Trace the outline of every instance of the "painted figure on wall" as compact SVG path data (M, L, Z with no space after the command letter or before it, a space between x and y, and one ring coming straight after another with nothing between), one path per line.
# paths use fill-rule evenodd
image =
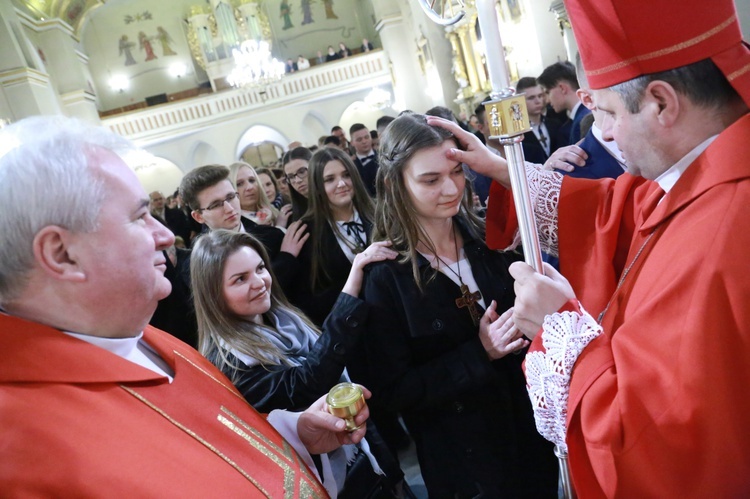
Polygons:
M172 38L166 30L160 25L157 29L157 34L156 38L160 43L162 48L163 56L177 55L170 46L169 44L173 42Z
M119 41L119 56L125 55L125 66L128 66L136 64L136 62L132 54L132 49L137 45L133 42L129 41L128 36L123 34Z
M145 61L149 61L151 60L158 59L154 52L150 39L142 30L138 36L139 39L140 49L146 51L146 57Z
M327 19L338 19L338 17L333 10L333 0L323 0L324 6L325 6L326 16Z
M284 20L284 24L281 29L285 30L294 27L291 21L291 8L287 0L282 0L280 7L280 15Z
M301 24L304 25L309 24L315 22L312 18L311 7L312 0L301 0L301 7L303 14L303 20Z
M86 1L84 0L75 0L70 2L65 12L65 18L69 25L75 27L80 20L83 13L85 9Z

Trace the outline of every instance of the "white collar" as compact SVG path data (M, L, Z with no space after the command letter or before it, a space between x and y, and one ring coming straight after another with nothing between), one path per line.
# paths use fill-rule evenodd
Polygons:
M370 153L366 155L361 155L358 153L356 153L357 158L362 159L364 159L375 155L375 150L373 149L371 149Z
M354 222L358 223L362 223L362 221L356 208L353 208L353 213L349 220L345 221L336 221L336 222L339 226L343 226L343 224L348 223Z
M583 103L579 100L576 104L571 110L567 112L567 116L572 120L574 119L579 108L582 104Z
M143 331L134 337L116 338L102 337L65 331L67 335L75 337L93 345L104 349L121 357L126 358L133 353L143 336Z
M658 177L655 180L664 191L667 194L687 169L709 146L719 135L714 135L702 142L689 152L681 159Z
M155 350L142 340L143 332L134 337L116 338L102 337L73 332L63 331L66 334L108 351L126 360L141 366L169 379L170 384L173 380L174 373L169 366L158 354Z

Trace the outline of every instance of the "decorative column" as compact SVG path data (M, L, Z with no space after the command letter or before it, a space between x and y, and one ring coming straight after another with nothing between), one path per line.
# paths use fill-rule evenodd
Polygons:
M465 64L470 87L475 94L480 93L483 89L479 76L478 66L477 61L481 65L481 60L476 56L472 42L472 36L470 32L473 28L474 23L462 22L456 29L461 49L463 60ZM484 72L482 67L482 73Z
M411 109L418 112L423 112L433 106L432 98L426 94L427 83L425 77L421 72L417 52L416 40L420 37L409 24L404 21L400 3L395 0L373 0L373 9L378 20L375 26L392 69L394 95L394 103L404 109Z
M418 25L418 30L423 36L424 46L420 47L422 57L426 62L426 75L434 105L439 105L455 109L455 97L461 90L458 81L454 76L455 69L452 55L455 51L453 44L449 39L446 28L434 22L427 16L422 8L412 0L409 4L416 25Z
M39 33L38 38L40 53L44 55L44 61L54 87L60 97L63 107L63 113L69 116L74 116L96 124L100 122L88 67L88 57L76 49L80 42L71 27L59 19L34 22L35 30Z
M24 31L21 20L11 2L0 2L0 95L0 104L3 108L0 119L15 121L31 115L60 113L60 107L45 67L34 47L27 38L22 35Z
M476 11L471 17L468 30L469 42L475 61L478 82L480 90L489 92L490 88L490 84L487 76L486 67L487 63L486 62L487 54L482 54L480 50L476 50L480 43L477 37L476 27L478 23ZM487 50L492 50L492 48L488 48Z
M549 10L555 14L561 34L562 34L568 59L570 61L575 61L576 55L578 52L578 48L570 22L569 17L562 0L555 0L550 6Z

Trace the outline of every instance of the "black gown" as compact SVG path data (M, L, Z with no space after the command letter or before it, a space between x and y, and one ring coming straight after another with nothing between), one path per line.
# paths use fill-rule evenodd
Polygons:
M511 354L492 362L482 346L467 308L457 308L455 301L461 294L457 285L441 272L426 285L424 294L419 291L413 279L411 264L388 261L370 265L366 272L364 299L370 307L368 329L362 336L360 358L348 367L351 377L372 390L371 409L400 412L416 444L422 474L431 498L452 497L523 497L534 498L557 497L557 466L552 446L537 433L521 366L523 355ZM483 243L463 233L465 254L470 263L474 277L487 305L496 299L498 314L506 310L514 303L513 281L506 268L518 256L491 251ZM435 272L420 254L419 267L425 278Z

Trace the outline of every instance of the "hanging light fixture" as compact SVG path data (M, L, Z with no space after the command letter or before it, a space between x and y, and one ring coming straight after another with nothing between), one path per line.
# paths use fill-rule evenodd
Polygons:
M382 109L391 105L391 93L378 87L374 87L363 100L368 105L376 109Z
M247 40L242 43L240 48L232 51L235 63L235 67L227 77L228 83L235 87L265 87L280 80L285 71L285 64L272 57L269 44L265 41Z

